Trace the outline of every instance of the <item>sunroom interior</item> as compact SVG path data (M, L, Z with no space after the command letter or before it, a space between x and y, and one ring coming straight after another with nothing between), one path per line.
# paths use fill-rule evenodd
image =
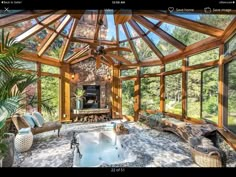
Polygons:
M86 10L82 11L62 10L56 11L52 10L14 11L0 15L0 27L2 31L0 35L2 42L7 38L13 38L15 42L23 44L25 48L16 56L22 65L16 70L24 75L34 75L37 80L26 88L24 94L28 97L24 101L25 105L18 112L23 113L29 110L29 102L36 98L35 102L30 104L35 109L42 114L47 121L60 121L64 126L76 123L86 124L117 120L125 120L129 122L140 123L140 117L158 114L184 122L196 125L210 124L214 126L219 135L229 144L231 148L236 149L236 31L236 18L234 14L195 14L171 13L164 11L139 10L135 11L125 10ZM83 91L82 100L78 103L75 98L78 90ZM84 112L89 111L88 116L81 116ZM109 118L104 116L103 112L108 113Z

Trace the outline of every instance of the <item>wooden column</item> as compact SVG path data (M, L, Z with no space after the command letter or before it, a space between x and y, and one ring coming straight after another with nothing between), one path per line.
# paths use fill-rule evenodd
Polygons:
M219 90L218 95L218 127L222 128L223 126L223 99L224 79L224 67L223 63L224 59L224 45L222 44L219 49L220 54L219 65L219 81L218 85L219 89L217 90Z
M41 111L41 106L42 96L41 83L41 79L38 79L37 82L37 92L38 102L37 109L40 113ZM37 62L37 77L40 78L41 78L41 63Z
M135 104L134 105L134 110L135 114L134 121L137 121L138 119L139 112L140 108L140 67L137 67L137 79L135 80L134 93Z
M187 63L187 59L186 57L182 59L182 119L186 119L187 117L187 74L186 69Z
M160 80L160 110L163 114L165 111L165 78L164 74L165 70L165 66L163 65L161 65L161 70L160 68L161 73Z
M117 67L113 67L112 76L112 118L118 118L120 117L119 108L120 110L119 103L119 82L120 84L119 79L119 68Z
M70 65L68 64L63 63L61 68L61 72L60 89L60 121L63 122L70 122L71 120L71 116L70 105L71 107L70 100L71 100L70 95Z

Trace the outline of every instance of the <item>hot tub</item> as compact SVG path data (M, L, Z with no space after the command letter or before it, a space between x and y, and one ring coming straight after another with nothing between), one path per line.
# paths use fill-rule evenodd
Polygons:
M136 158L132 153L127 150L125 150L123 146L121 144L118 136L112 131L102 131L98 132L95 132L81 133L77 135L77 141L80 143L79 148L81 155L82 153L82 158L80 158L80 154L75 149L74 154L74 159L73 166L76 167L98 167L102 165L103 164L107 164L109 165L114 164L118 164L128 162L133 162Z

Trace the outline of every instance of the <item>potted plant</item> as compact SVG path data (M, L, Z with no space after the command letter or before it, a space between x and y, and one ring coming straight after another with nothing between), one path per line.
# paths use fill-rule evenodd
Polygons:
M16 69L23 68L18 58L18 54L24 49L24 45L15 41L14 38L9 38L9 32L5 38L4 34L4 30L2 30L2 35L0 51L0 91L1 89L0 96L0 129L2 136L0 139L0 154L2 161L2 167L9 167L13 165L14 159L14 134L8 133L6 122L6 119L9 118L16 113L18 109L22 107L21 100L25 100L25 89L30 85L36 82L37 78L33 75L28 74L26 75Z
M78 90L77 88L75 93L74 93L76 101L76 109L82 109L83 107L83 100L85 92L83 89L78 88Z

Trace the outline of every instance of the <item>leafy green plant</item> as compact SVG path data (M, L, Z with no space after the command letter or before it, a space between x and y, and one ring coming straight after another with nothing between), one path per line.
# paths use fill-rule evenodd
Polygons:
M75 93L74 96L75 94L76 99L80 99L84 97L85 91L82 89L78 88Z

